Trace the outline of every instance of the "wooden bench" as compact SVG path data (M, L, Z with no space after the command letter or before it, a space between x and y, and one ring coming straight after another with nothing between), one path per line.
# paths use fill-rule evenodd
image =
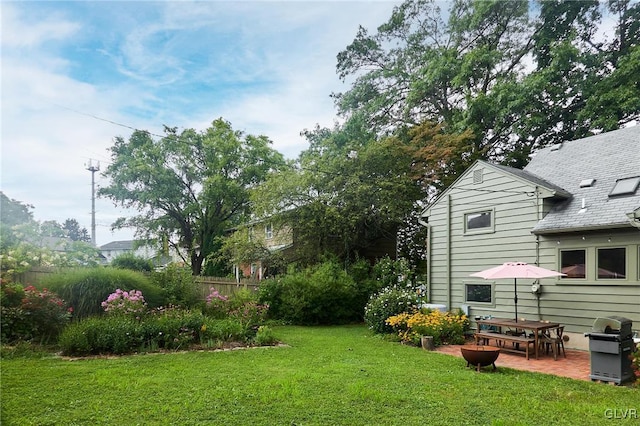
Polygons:
M535 339L531 337L519 336L499 333L497 332L481 331L475 333L475 340L477 345L480 339L487 341L492 339L496 341L496 346L500 348L503 351L517 353L523 353L521 349L506 346L504 342L511 342L518 345L523 344L525 349L524 352L528 361L529 359L529 346L535 346Z

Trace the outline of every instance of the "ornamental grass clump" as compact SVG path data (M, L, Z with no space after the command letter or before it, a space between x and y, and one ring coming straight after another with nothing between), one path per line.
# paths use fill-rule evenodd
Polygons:
M386 321L387 325L397 332L402 341L414 344L419 345L421 336L433 336L434 345L453 344L460 344L464 343L464 333L469 327L469 321L466 315L459 313L454 313L448 312L444 313L437 310L432 311L409 313L403 313L389 317Z

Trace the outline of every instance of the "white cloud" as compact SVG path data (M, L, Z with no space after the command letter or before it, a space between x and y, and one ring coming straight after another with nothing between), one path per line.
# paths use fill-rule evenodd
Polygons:
M275 149L292 158L307 146L299 131L317 124L332 126L336 116L330 92L344 90L335 73L336 54L352 41L360 24L373 28L388 19L394 3L378 2L305 2L171 2L163 3L127 2L116 5L106 2L2 3L2 189L9 197L35 206L35 219L63 221L71 217L90 230L91 174L84 165L91 159L100 160L104 170L115 135L127 138L132 130L101 119L161 133L163 124L204 130L215 118L224 117L237 129L253 134L265 134L273 140ZM112 234L108 226L118 217L127 213L113 207L109 200L96 200L98 244L133 237L131 230ZM95 175L98 186L108 184L99 174Z
M2 36L2 45L3 49L10 48L32 48L40 46L53 40L57 40L68 39L79 30L80 26L76 23L71 22L58 16L42 16L37 13L33 13L37 7L35 3L24 5L24 8L14 8L11 3L3 2L1 8ZM29 30L24 30L26 26Z

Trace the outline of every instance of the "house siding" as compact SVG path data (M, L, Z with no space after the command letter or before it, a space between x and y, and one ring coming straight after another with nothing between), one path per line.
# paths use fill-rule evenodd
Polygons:
M470 317L485 315L500 317L514 317L514 280L486 280L469 277L470 274L510 261L521 261L560 271L560 251L567 249L585 249L587 257L587 277L583 279L549 278L540 280L543 293L536 295L531 293L531 286L537 280L517 279L518 317L553 321L565 325L565 331L571 340L566 346L586 349L589 340L582 335L590 330L596 318L616 315L632 319L634 330L640 330L640 230L629 226L616 229L533 234L533 230L558 201L552 189L542 187L484 162L477 162L468 170L424 212L429 228L429 263L428 294L430 303L445 304L450 310L465 305L469 306ZM598 248L621 248L626 248L626 279L596 279L596 252ZM464 214L471 212L490 208L494 216L493 232L465 234ZM465 301L465 284L492 284L492 303L488 304ZM473 183L474 171L483 169L483 183Z
M530 233L538 219L541 202L536 196L536 185L526 183L484 163L478 163L466 171L445 194L430 207L428 214L430 230L430 250L429 299L431 303L444 304L451 310L464 304L470 306L470 315L514 316L513 282L502 280L494 282L470 277L469 274L509 261L519 261L535 263L537 258L537 238ZM485 233L465 233L465 213L489 209L493 214L493 231ZM537 311L536 300L529 290L533 280L518 280L519 301L518 306L519 316L530 316ZM493 304L483 304L465 301L465 284L491 284L493 288ZM474 171L481 169L483 176L482 183L474 183Z
M629 227L629 231L593 232L584 232L571 234L546 235L540 236L541 263L543 267L560 270L560 251L567 249L585 249L587 256L587 277L583 279L553 279L543 283L543 291L541 295L541 318L565 323L567 332L585 332L590 330L596 317L620 316L632 319L635 329L640 328L640 245L640 230ZM626 247L627 275L625 279L617 280L597 280L596 275L596 248L616 248Z
M262 221L250 225L250 237L262 242L267 249L274 251L283 249L293 244L293 230L288 226L280 226ZM262 259L256 259L249 264L236 265L236 279L238 280L242 277L250 277L261 281L264 277L264 267ZM267 226L271 227L271 238L267 237Z

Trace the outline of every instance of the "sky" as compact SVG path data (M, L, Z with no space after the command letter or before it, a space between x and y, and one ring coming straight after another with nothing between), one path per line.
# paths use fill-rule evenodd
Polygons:
M308 146L299 132L316 126L331 127L338 118L330 94L350 88L336 76L336 55L352 42L360 25L372 32L388 20L394 7L401 1L359 1L197 1L87 1L1 2L1 77L0 94L1 162L0 189L7 197L33 206L34 218L39 221L75 219L91 233L92 175L97 189L110 183L101 174L108 164L115 136L128 139L133 129L142 129L161 136L164 126L205 130L213 120L222 117L236 129L255 135L267 135L273 142L273 148L292 159ZM110 226L118 217L135 215L136 211L127 211L115 206L109 199L95 199L97 245L135 238L132 229L112 231ZM87 169L101 167L95 174Z

